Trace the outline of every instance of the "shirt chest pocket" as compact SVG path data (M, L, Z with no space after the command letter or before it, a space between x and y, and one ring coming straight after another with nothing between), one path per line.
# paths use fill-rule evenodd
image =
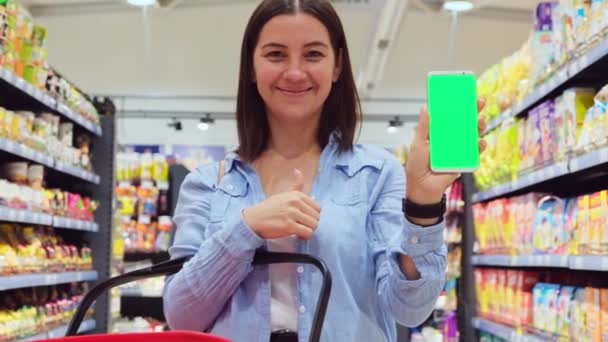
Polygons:
M242 210L245 206L245 195L246 197L248 187L246 182L230 182L226 174L226 179L217 187L210 200L210 204L209 223L205 232L205 237L208 237L223 227L223 225L231 215L240 215Z
M366 203L373 184L369 184L371 180L376 179L378 174L382 167L382 161L367 161L369 162L357 165L357 163L348 167L338 167L333 170L331 180L333 192L331 198L332 202L340 206L354 206L361 203Z

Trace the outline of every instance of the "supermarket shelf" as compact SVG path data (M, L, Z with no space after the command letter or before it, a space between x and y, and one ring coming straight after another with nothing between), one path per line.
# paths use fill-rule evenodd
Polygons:
M14 209L2 206L0 206L0 222L10 222L30 224L48 226L52 226L58 228L64 228L69 229L96 232L100 229L97 223L56 216L52 216L44 213L40 213L24 210Z
M88 130L96 135L101 136L102 132L100 126L95 124L88 120L78 113L75 112L62 103L53 98L42 90L35 87L31 84L7 69L0 67L0 79L2 79L6 82L50 109L54 110Z
M60 161L56 161L55 169L59 171L79 178L97 185L100 183L100 177L97 175L74 166L65 163Z
M484 201L523 189L530 186L552 179L569 174L570 173L568 160L564 160L521 176L518 179L511 182L502 184L485 191L474 194L472 198L474 203Z
M72 120L96 135L101 136L102 132L99 126L94 124L79 114L70 109L69 107L62 103L58 103L57 107L57 111L62 114L66 117Z
M2 138L0 138L0 150L7 152L20 157L46 166L56 170L79 178L95 184L99 184L100 180L99 176L77 167L65 163L60 161L56 161L48 155L34 150L24 145Z
M22 288L41 286L46 286L58 284L87 281L94 281L98 279L98 275L97 271L80 271L76 272L68 272L52 274L51 273L41 274L29 274L4 276L0 277L0 291Z
M19 90L24 93L35 99L47 107L55 110L57 103L55 99L40 89L35 87L28 82L14 74L14 73L4 68L0 67L0 78Z
M608 271L608 255L575 255L571 256L565 255L522 255L518 256L502 255L478 255L472 257L472 264L479 266L491 266L514 267L539 267L562 268L567 268L575 270Z
M473 256L472 263L475 265L492 266L515 267L541 267L564 268L569 268L569 256L565 255L521 255L517 256L505 255L479 255L477 256Z
M55 216L53 219L53 227L60 228L64 228L78 230L94 232L98 232L99 228L98 224L94 222L85 221L68 218Z
M50 215L42 213L37 213L29 211L23 210L19 210L6 207L0 205L0 221L40 225L51 226L53 222L53 217Z
M67 332L68 326L66 325L51 330L46 332L41 333L30 337L18 340L19 341L34 341L38 340L59 338L64 337ZM77 333L82 333L91 331L96 328L96 323L93 319L83 321Z
M598 256L590 255L584 255L582 256L570 256L569 261L569 268L577 270L589 270L604 271L608 271L608 255L603 256L599 255Z
M594 151L578 156L571 158L569 168L572 173L580 171L600 165L606 163L608 160L608 147L604 147Z
M477 329L491 334L502 338L508 341L513 342L537 342L544 341L544 339L532 335L519 332L515 329L511 327L497 323L487 320L475 317L472 322L473 327Z
M46 154L36 151L22 144L18 143L2 138L0 138L0 150L7 152L25 159L27 159L46 166L53 167L54 165L54 159Z
M599 60L608 55L608 39L604 39L584 54L576 59L568 63L558 70L550 77L538 86L524 99L520 102L516 104L511 108L506 110L496 118L489 121L486 130L484 134L494 129L510 118L520 115L559 87L565 84L571 79L579 74L590 66L598 62Z

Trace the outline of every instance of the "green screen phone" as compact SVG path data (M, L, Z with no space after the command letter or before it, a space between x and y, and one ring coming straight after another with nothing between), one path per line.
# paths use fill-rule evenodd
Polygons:
M473 172L479 167L478 122L476 79L472 72L464 71L451 71L447 72L429 72L427 83L427 96L430 121L430 160L431 170L438 172Z

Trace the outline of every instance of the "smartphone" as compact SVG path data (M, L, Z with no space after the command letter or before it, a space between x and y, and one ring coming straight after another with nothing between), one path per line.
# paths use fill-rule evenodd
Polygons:
M432 171L443 173L453 173L472 172L478 169L480 162L477 101L476 78L473 72L466 71L447 71L443 72L429 72L427 79L427 97L430 120L429 138L430 142L430 166Z

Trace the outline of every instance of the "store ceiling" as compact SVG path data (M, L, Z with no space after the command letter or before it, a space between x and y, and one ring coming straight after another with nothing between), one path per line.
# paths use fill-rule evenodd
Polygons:
M29 7L36 20L49 28L48 48L50 62L77 84L90 93L129 95L135 94L181 96L234 97L237 85L240 42L246 21L258 0L166 0L170 8L152 10L146 15L142 15L141 10L127 5L125 0L20 0ZM365 70L381 70L379 80L366 97L408 99L394 104L406 113L415 114L425 95L426 73L431 70L466 69L480 73L487 67L516 50L526 39L531 27L532 10L538 2L533 0L477 0L483 7L458 19L456 24L446 13L437 10L438 0L371 0L365 1L335 0L347 33L355 77L359 79ZM396 22L395 29L389 36L391 43L386 55L374 56L377 34L385 22ZM382 11L389 2L399 5L406 4L404 11Z

